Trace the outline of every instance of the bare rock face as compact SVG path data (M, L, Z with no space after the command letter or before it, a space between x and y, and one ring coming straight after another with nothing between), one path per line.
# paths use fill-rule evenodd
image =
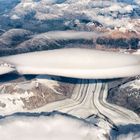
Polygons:
M109 83L110 87L108 88L110 88L108 96L108 102L124 107L134 111L135 112L140 116L140 83L139 79L133 78L129 78L131 79L121 79L113 81Z

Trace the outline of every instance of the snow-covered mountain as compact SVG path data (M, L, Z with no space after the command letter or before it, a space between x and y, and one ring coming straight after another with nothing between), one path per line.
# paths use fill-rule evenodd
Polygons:
M2 115L6 114L6 115L17 112L29 112L29 111L43 106L49 103L57 101L63 100L70 97L74 86L72 83L68 83L62 82L63 80L57 78L57 79L53 77L42 75L43 76L38 76L32 79L27 81L19 76L17 74L17 78L15 80L8 83L0 84L0 115ZM20 80L17 79L22 79Z
M33 139L42 140L46 139L61 140L65 139L80 140L139 140L140 136L140 123L137 118L140 116L140 82L139 77L124 78L120 79L102 80L96 83L93 79L87 80L76 79L43 75L21 75L17 74L14 65L2 61L0 64L0 115L0 140L25 139L29 140ZM61 48L83 48L96 49L106 51L113 51L123 53L129 53L140 56L140 0L0 0L0 57L5 56L36 51L49 50ZM69 113L65 114L56 112L46 113L46 111L58 110ZM120 125L114 123L118 120L122 122ZM135 120L136 116L136 123L133 124L131 120ZM105 84L109 85L106 92ZM130 122L125 124L122 120ZM8 74L2 75L2 74L10 72ZM44 114L40 111L45 111ZM106 96L107 102L104 96ZM74 116L67 115L69 114Z
M13 3L11 7L8 7L8 3L11 1L0 1L4 6L0 6L5 9L4 11L0 8L1 13L0 16L1 23L0 34L0 56L21 53L59 48L70 47L83 47L94 48L103 50L120 51L119 49L128 49L137 50L140 46L139 44L140 40L140 5L138 0L129 1L123 0L104 0L76 0L78 1L70 0L24 0L20 1L16 0L12 0ZM63 31L67 37L71 33L68 31L83 32L92 32L94 36L89 39L84 34L78 35L75 39L75 35L70 38L64 38L63 34L57 35L61 32L55 32L56 31ZM53 36L48 36L48 31L53 31L52 35L53 34L57 34L54 36L59 36L59 38L55 38Z
M139 104L140 96L140 82L139 78L135 77L135 78L126 79L118 80L110 82L110 88L108 96L108 102L119 105L120 106L122 106L132 110L138 114L139 116L140 114L140 108Z
M38 20L44 21L45 20L58 20L63 19L65 24L70 24L74 19L74 21L79 23L79 24L84 21L88 22L88 24L94 23L94 21L98 22L102 25L106 27L112 28L113 27L121 27L125 29L126 30L136 31L137 27L139 23L139 19L137 19L140 15L140 8L139 1L128 2L124 1L108 0L102 1L104 0L76 0L78 1L70 0L41 0L37 1L31 0L23 0L17 5L13 8L11 13L10 14L10 18L14 20L24 18L34 18Z

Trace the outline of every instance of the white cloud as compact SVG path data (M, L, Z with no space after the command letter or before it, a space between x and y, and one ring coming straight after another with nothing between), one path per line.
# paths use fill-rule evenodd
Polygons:
M48 140L46 139L53 140L107 140L106 136L105 138L106 132L106 131L102 129L84 122L80 120L74 118L68 117L61 115L52 115L50 116L30 117L14 117L16 116L6 118L0 120L0 139L3 140L19 140L17 139L24 140Z
M62 76L80 78L99 78L97 79L108 78L129 77L138 75L139 74L140 74L139 68L140 70L140 59L138 56L128 55L123 54L98 51L93 50L89 49L70 48L68 49L61 49L46 51L38 52L34 52L30 53L11 56L5 57L1 57L0 59L4 61L14 65L17 71L21 74L46 74ZM66 38L70 37L71 39L71 36L66 36ZM56 35L53 37L58 38ZM121 61L122 59L126 61ZM44 61L39 61L41 60L46 60ZM29 60L30 57L30 62ZM95 60L97 61L92 61Z
M88 39L90 40L94 38L92 37L96 37L100 36L98 35L97 34L93 32L79 31L50 31L52 32L48 32L40 34L35 36L36 40L38 38L45 38L59 40L65 40L74 39L72 40L76 39L74 40L79 39Z

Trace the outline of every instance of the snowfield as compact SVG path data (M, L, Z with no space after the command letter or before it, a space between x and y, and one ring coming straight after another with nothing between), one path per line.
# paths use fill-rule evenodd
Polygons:
M88 49L71 48L69 49L61 49L45 51L22 54L4 57L1 57L0 60L8 63L14 66L17 71L21 74L42 74L55 75L68 77L81 78L91 78L96 79L94 78L100 79L115 78L124 77L135 76L140 74L140 57L135 55L124 54L112 52L107 52ZM2 71L1 69L1 74L6 73L8 72L6 71Z

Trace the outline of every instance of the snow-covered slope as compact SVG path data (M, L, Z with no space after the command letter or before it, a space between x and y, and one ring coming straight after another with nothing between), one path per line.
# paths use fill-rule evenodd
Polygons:
M23 29L11 29L1 35L0 38L0 44L1 48L9 48L7 47L11 48L15 47L13 46L15 45L21 42L22 42L22 41L27 39L30 34L31 36L31 32Z
M88 20L92 23L94 21L96 21L102 24L103 26L110 27L114 26L121 27L125 28L127 30L131 30L135 31L137 27L136 26L139 21L138 19L130 19L131 16L138 17L139 17L139 1L136 1L132 3L121 2L106 0L105 1L99 0L100 1L92 0L76 0L78 1L70 0L61 0L63 1L55 0L42 0L38 1L28 0L30 1L24 0L15 7L10 15L12 20L13 19L19 19L30 15L30 16L35 18L39 20L44 20L63 19L70 22L70 21L75 19L80 21L83 20Z
M49 103L61 100L63 100L70 97L72 93L70 92L74 89L73 88L74 85L70 83L58 82L57 80L53 80L53 77L42 75L43 76L38 76L34 79L28 81L20 82L17 81L9 83L1 83L0 88L0 115L5 115L17 112L24 112L32 110L43 106Z

